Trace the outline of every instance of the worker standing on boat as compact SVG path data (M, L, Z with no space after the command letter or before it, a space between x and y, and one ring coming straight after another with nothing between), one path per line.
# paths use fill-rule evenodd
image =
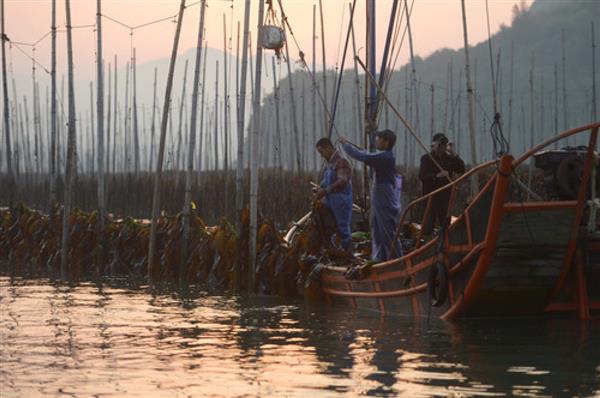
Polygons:
M449 183L454 176L465 172L465 165L463 160L454 152L453 147L449 147L449 142L447 137L442 133L438 133L433 136L430 153L426 154L421 157L420 163L419 178L422 182L423 196ZM431 234L436 219L441 227L447 226L448 222L448 206L451 190L449 189L435 195L432 200L430 217L425 223L423 234ZM439 164L443 170L439 169L435 162Z
M344 137L340 138L344 151L351 157L366 164L372 168L375 176L372 188L371 201L371 213L372 259L378 261L388 260L391 256L391 251L400 212L400 190L397 184L395 165L395 156L392 150L396 141L396 136L394 132L386 129L375 133L376 137L376 145L377 152L371 153L350 144ZM399 244L395 241L394 255L402 256L402 250Z
M344 250L350 251L352 247L351 236L351 224L353 199L352 188L352 170L349 162L340 152L336 150L331 141L327 138L321 138L316 144L316 148L320 155L327 161L320 187L315 193L317 199L321 199L332 212L336 220L338 235L341 241L341 245Z

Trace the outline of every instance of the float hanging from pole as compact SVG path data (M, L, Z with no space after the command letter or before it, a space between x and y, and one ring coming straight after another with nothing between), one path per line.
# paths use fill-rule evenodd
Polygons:
M266 49L274 50L279 60L282 51L281 50L285 44L286 40L285 32L281 22L278 19L275 10L273 9L272 0L267 0L268 9L266 15L263 25L260 31L260 41L263 48Z

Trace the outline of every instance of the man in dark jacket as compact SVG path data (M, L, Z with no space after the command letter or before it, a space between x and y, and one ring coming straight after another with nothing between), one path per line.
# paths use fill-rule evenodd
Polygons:
M431 152L422 156L420 163L419 179L422 181L423 193L425 195L447 184L458 174L464 173L465 169L465 165L462 159L452 151L448 151L448 138L442 133L438 133L433 136L431 147ZM437 194L433 198L430 212L431 216L425 223L424 230L424 234L431 234L436 219L441 227L445 227L448 223L448 205L450 197L450 189ZM442 167L443 171L434 163L433 158Z

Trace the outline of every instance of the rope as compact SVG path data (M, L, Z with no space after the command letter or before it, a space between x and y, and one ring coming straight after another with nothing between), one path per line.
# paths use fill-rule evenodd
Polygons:
M493 55L492 46L491 32L490 28L489 11L488 0L485 1L486 9L487 24L488 38L488 44L490 60L490 65L492 85L493 101L493 109L495 114L499 113L498 112L497 107L497 102L496 83L494 71Z
M337 137L341 137L340 133L335 125L332 121L331 112L330 112L326 102L316 83L315 77L308 66L305 60L305 54L302 50L294 34L290 24L287 17L284 12L283 7L281 0L278 0L282 16L282 22L285 32L286 26L289 30L290 34L299 53L300 61L302 67L303 67L310 77L319 99L325 110L326 114L334 129ZM287 46L287 40L286 43Z
M435 159L429 150L421 140L418 135L414 129L399 112L389 99L381 87L372 75L368 70L362 60L358 57L356 57L357 62L359 63L365 72L366 76L370 79L381 95L381 96L388 105L393 112L399 119L409 131L413 137L425 152L431 159L436 166L441 171L445 171L442 167ZM450 177L447 177L448 181L451 182Z
M356 4L356 0L354 0L352 6L351 10L352 10L350 17L346 38L340 71L336 85L333 105L332 116L330 120L330 124L328 134L328 138L331 138L337 107L341 86L346 56L352 30L353 26L353 22L354 12Z

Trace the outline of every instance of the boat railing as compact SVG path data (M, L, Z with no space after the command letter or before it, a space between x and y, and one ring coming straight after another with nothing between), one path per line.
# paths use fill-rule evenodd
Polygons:
M491 168L496 165L497 160L490 160L474 167L447 184L431 192L416 199L408 204L402 211L398 225L395 242L398 238L401 230L410 218L420 221L420 228L415 238L415 250L428 241L425 231L428 222L433 222L433 202L438 195L446 195L449 190L449 199L447 205L446 213L449 218L462 213L475 195L468 195L471 179L477 177L477 181L484 181L479 177L487 175L492 175L495 170Z
M446 216L450 218L462 214L469 204L476 200L475 195L469 193L468 183L473 178L483 176L491 177L496 171L494 167L490 174L491 167L497 164L498 160L490 160L472 168L462 175L440 188L418 198L410 203L404 208L399 221L395 241L397 240L404 225L413 220L420 221L420 228L415 239L415 248L419 247L433 237L424 236L425 227L432 217L432 206L436 196L450 191ZM566 131L551 138L530 149L521 156L513 161L513 170L517 170L525 161L531 158L537 153L560 141L590 131L590 136L588 143L588 147L592 146L595 141L594 136L600 126L600 121ZM529 187L516 177L515 182L528 191L528 200L542 200L541 196L537 194ZM478 182L485 180L478 178Z
M518 158L513 161L513 169L522 164L526 160L530 158L538 152L547 148L551 145L568 138L585 132L589 130L590 136L588 143L588 148L592 142L594 134L597 134L597 131L600 127L600 121L593 123L572 129L568 130L553 137L547 140L532 148L526 152ZM593 131L596 130L596 133Z

